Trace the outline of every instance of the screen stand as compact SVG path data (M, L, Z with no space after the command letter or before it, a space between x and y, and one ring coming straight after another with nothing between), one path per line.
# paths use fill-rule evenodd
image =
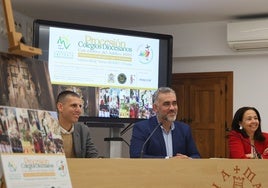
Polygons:
M110 137L106 138L104 138L104 142L105 141L109 142L109 157L112 158L121 158L122 152L122 143L123 139L119 136L120 132L120 128L118 127L112 127L114 128L110 128Z
M132 129L134 125L134 123L131 123L125 127L120 133L121 136L125 134L128 130Z

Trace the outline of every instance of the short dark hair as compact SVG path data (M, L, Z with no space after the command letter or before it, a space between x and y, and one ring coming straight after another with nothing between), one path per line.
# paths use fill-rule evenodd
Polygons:
M57 97L56 102L57 105L59 102L63 102L64 100L67 96L71 96L80 98L80 96L76 93L70 90L65 90L61 92L60 92Z
M157 90L153 95L153 103L156 103L160 94L167 93L172 93L176 94L174 90L168 87L161 87L157 89Z
M240 125L239 122L241 122L243 118L245 112L249 110L252 110L256 112L259 121L259 125L257 129L254 134L254 140L263 141L265 140L265 138L262 133L261 126L261 119L260 114L256 108L254 107L245 106L238 109L235 114L232 121L232 130L234 130L241 133L244 136L242 137L248 138L249 136L244 129L240 129Z

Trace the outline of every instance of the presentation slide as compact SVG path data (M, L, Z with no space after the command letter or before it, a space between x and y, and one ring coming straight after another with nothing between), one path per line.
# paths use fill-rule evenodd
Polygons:
M50 27L49 44L49 71L52 84L100 87L130 88L133 89L147 89L152 90L158 88L159 52L159 39L148 38L96 32L62 28Z

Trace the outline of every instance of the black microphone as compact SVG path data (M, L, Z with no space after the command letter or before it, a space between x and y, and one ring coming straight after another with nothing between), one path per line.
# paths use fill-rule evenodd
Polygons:
M159 123L153 130L147 138L142 146L141 153L140 154L140 158L143 158L144 150L145 147L149 140L153 135L156 130L163 124L161 123Z
M256 148L255 145L252 144L248 141L242 140L244 139L240 138L242 137L234 134L231 134L231 135L241 139L241 141L246 143L250 145L254 150L256 154L258 159L262 159L262 156L261 155Z
M254 149L256 153L258 159L262 159L262 158L261 154L257 151L256 147L254 145Z

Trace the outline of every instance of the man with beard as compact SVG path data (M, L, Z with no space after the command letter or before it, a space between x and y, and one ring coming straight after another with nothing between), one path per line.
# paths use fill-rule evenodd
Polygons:
M146 120L140 121L134 124L130 146L130 158L176 158L185 159L196 158L200 158L200 155L197 149L194 141L192 137L191 128L186 124L182 122L175 121L177 116L178 109L175 91L170 88L166 87L161 87L154 93L153 100L153 109L157 115Z

